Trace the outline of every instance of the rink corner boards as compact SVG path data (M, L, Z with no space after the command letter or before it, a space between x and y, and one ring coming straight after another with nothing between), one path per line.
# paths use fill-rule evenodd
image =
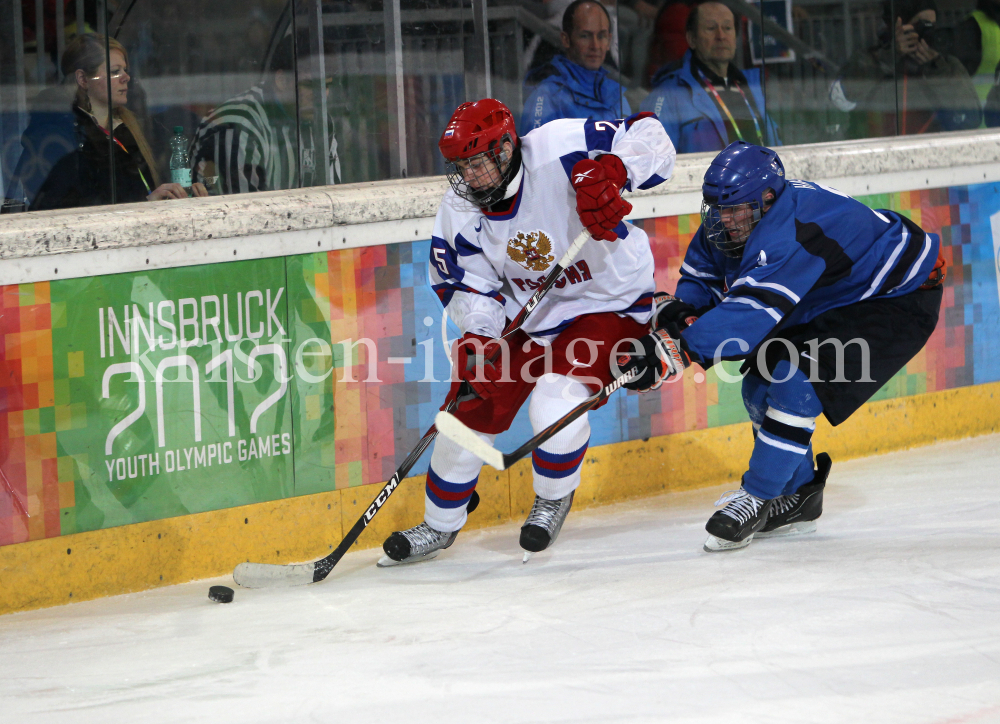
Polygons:
M116 595L228 574L240 561L289 562L319 558L335 546L379 490L380 484L364 486L0 547L0 614L15 612ZM676 491L717 485L740 478L752 444L749 422L597 447L588 450L576 506L582 508ZM868 456L932 443L1000 431L1000 383L989 383L869 403L837 429L820 419L814 441L816 451L828 450L835 460ZM478 486L482 502L467 527L477 529L524 518L533 500L530 458L501 473L485 465ZM407 478L356 544L359 549L378 547L389 532L419 523L423 512L423 477Z

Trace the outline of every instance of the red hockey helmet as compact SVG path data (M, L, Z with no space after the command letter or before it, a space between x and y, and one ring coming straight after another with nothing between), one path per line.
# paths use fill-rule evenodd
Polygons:
M509 140L516 147L517 141L514 118L509 109L501 102L491 98L463 103L453 113L439 141L439 149L446 160L466 159L500 146L504 140Z
M509 143L516 150L518 142L513 115L503 103L491 98L461 104L452 115L439 141L439 149L448 163L447 172L450 184L458 196L485 209L504 197L507 185L515 173L516 165L503 149L504 143Z

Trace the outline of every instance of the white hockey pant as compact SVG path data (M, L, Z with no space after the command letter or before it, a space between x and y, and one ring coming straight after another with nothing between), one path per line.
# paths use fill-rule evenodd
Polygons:
M480 459L446 438L439 435L434 444L427 479L425 498L425 522L434 529L446 532L459 530L467 520L467 505L478 478L482 463ZM534 451L532 456L534 492L541 497L552 500L563 498L579 486L581 465L589 442L590 432L589 417L585 414ZM529 419L535 433L549 426L590 396L587 387L578 381L563 375L545 374L536 383L529 404ZM482 438L492 444L495 435L480 434Z

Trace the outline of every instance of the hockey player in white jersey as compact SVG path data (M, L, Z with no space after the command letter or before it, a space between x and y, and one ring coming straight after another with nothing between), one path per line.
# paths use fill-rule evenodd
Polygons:
M646 233L622 219L632 210L620 191L653 187L670 178L676 156L673 146L654 114L646 113L615 121L568 119L551 122L518 139L510 110L493 98L459 106L440 138L439 147L449 165L449 189L436 216L430 260L431 282L447 313L464 334L455 347L450 402L466 381L476 396L462 400L452 414L490 442L508 427L530 394L529 416L534 431L544 429L598 389L612 381L611 358L617 343L647 336L652 311L654 262ZM482 463L479 458L446 438L437 437L426 480L425 519L419 526L392 534L384 543L383 566L429 559L452 544L465 521ZM544 550L555 540L570 509L591 432L586 415L543 444L532 456L535 502L520 534L521 547L530 552ZM506 323L529 299L547 272L585 227L593 236L516 333L498 343ZM503 350L494 364L489 362L496 344Z

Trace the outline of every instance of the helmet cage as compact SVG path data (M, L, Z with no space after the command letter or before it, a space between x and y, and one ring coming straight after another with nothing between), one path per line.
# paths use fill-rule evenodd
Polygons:
M701 211L702 224L707 240L728 257L741 258L748 238L761 218L761 207L757 200L734 204L716 204L703 200ZM737 222L734 218L728 226L723 220L722 211L732 211L732 216L738 216L744 209L752 212L744 215Z
M446 159L446 174L449 182L456 195L480 208L488 208L503 199L506 193L507 187L515 172L515 165L512 161L513 150L510 154L503 151L503 144L508 143L515 146L510 134L506 134L497 142L493 142L488 150L476 155L463 159ZM460 161L468 164L465 168L471 170L473 176L481 185L480 189L472 186L466 178L466 174L459 165Z

